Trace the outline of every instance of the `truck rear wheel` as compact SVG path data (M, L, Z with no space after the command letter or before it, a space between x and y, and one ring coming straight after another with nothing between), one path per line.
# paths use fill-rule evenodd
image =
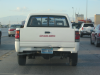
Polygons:
M18 64L21 65L25 65L26 63L26 56L24 55L18 55Z
M11 37L11 35L7 35L10 37Z
M83 34L79 35L82 37L83 37Z
M0 37L0 46L1 44L1 35Z
M90 43L93 44L94 44L92 41L92 36L90 34Z
M78 57L78 53L71 53L71 55L69 57L69 65L72 66L76 66L77 65Z
M99 47L100 44L98 42L96 38L95 41L95 46L98 47Z

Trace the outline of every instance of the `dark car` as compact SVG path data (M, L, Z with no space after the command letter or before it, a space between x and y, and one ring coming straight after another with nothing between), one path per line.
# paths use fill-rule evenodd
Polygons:
M75 27L75 29L79 29L81 27L81 23L73 23L72 26L73 30Z
M91 44L95 44L96 47L100 46L100 25L98 25L96 26L94 31L92 31L90 40Z

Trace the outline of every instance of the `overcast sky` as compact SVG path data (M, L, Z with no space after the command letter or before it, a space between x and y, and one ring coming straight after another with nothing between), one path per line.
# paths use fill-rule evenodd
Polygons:
M30 13L39 12L57 12L66 13L70 16L68 17L72 17L73 15L73 11L72 7L74 7L74 10L77 14L78 12L85 15L84 17L86 17L86 2L87 0L0 0L0 12L1 10L0 14L0 18L9 16L20 15L26 16ZM99 14L100 12L99 8L100 6L100 0L88 0L88 13L88 17L94 17L95 14Z

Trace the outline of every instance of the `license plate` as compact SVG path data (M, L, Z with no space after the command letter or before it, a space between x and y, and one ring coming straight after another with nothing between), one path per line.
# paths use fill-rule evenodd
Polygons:
M44 48L42 49L41 50L41 54L53 54L53 48Z

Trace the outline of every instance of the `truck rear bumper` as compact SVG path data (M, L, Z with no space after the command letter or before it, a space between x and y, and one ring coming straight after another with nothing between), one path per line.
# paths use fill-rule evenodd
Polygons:
M73 53L77 53L79 49L79 42L75 42L74 45L74 47L67 47L69 46L65 47L58 47L60 46L53 47L49 47L45 46L41 47L36 47L32 46L34 47L30 46L24 46L20 45L19 41L15 41L15 48L16 52L30 51L40 51L44 48L53 48L53 51L64 51Z
M67 51L73 53L77 53L77 49L76 51L75 48L53 48L53 51ZM44 48L34 48L30 47L32 48L25 47L27 48L23 47L20 47L20 50L16 52L30 51L40 51Z
M82 31L81 34L86 35L90 35L91 33L92 32Z

